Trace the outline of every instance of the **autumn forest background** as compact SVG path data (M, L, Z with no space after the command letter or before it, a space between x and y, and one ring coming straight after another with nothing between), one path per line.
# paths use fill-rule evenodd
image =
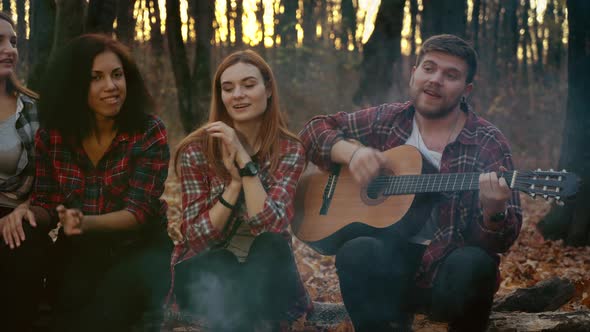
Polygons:
M27 85L34 90L51 54L71 38L85 32L100 32L112 35L130 47L160 108L159 112L169 131L171 147L206 118L210 95L211 77L221 59L235 50L250 48L259 52L271 65L277 77L283 109L288 116L291 129L297 132L312 115L353 110L386 102L406 100L409 74L422 41L436 33L454 33L471 42L479 54L480 61L473 94L469 100L476 112L496 124L511 141L516 166L521 169L564 169L578 174L582 180L578 195L562 207L523 196L525 226L517 243L502 259L502 294L519 287L531 286L554 275L566 276L577 282L576 295L563 310L590 308L590 186L590 150L585 146L590 140L590 96L585 85L590 77L590 2L583 0L18 0L1 0L1 10L11 13L18 25L19 73ZM297 241L296 246L297 259L308 289L316 301L337 302L341 300L330 257L321 257ZM171 173L165 197L171 205L170 216L173 221L179 217L178 183Z

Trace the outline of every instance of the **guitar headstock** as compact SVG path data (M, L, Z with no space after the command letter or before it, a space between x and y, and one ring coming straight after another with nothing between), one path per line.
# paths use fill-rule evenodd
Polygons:
M559 202L566 198L570 198L576 194L578 190L580 179L576 174L564 171L555 171L552 169L548 171L543 171L539 169L534 171L516 171L516 178L512 180L514 173L513 171L501 172L506 175L507 182L512 188L527 193L532 197L541 196L546 199L553 198Z

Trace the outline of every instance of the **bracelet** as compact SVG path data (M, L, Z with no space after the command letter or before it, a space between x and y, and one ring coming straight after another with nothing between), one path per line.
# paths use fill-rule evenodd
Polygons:
M348 163L349 164L351 163L356 153L362 148L363 148L363 146L359 146L359 147L355 149L351 155L351 156Z
M235 205L233 205L225 200L222 195L217 196L220 203L231 210L233 210L235 207Z

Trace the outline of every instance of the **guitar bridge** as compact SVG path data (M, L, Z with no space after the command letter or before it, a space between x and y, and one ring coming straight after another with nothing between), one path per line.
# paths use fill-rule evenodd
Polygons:
M328 210L334 194L336 186L340 171L340 166L338 165L333 168L332 172L329 176L322 196L322 205L320 209L320 215L327 215Z

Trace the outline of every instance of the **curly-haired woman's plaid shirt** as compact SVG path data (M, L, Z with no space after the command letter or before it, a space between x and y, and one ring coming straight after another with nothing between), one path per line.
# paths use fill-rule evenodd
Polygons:
M228 183L221 177L217 175L209 164L199 142L190 143L182 152L180 161L182 200L183 208L181 230L184 240L175 246L171 259L173 277L175 265L200 253L227 241L235 224L241 221L249 225L251 234L255 236L265 232L281 233L291 244L291 235L287 229L294 215L294 201L296 187L305 165L305 152L302 145L294 139L280 138L280 157L278 167L272 173L270 167L270 160L257 160L260 169L259 176L267 194L263 210L259 213L253 216L248 215L244 204L240 204L237 212L233 214L223 231L219 231L213 226L208 212L217 201ZM299 281L299 297L289 313L290 317L294 319L298 317L310 308L311 303L303 284Z
M492 231L484 226L482 212L477 192L467 191L442 195L444 199L439 208L438 224L432 241L425 251L417 277L417 285L424 287L430 287L439 264L452 250L465 245L477 245L492 254L506 251L516 239L520 231L522 222L522 214L518 192L514 191L508 206L508 214L501 231ZM333 166L330 155L333 145L343 139L354 139L369 147L384 151L404 144L411 134L415 109L410 102L387 104L350 113L341 112L333 115L315 117L308 122L300 134L310 160L321 168L327 170ZM440 173L485 172L498 171L500 166L513 170L512 156L508 142L499 129L474 113L468 107L462 110L467 113L467 120L456 140L447 145L442 155Z
M84 214L93 215L103 214L124 209L132 213L140 224L151 223L157 223L163 230L167 220L166 216L167 204L160 197L164 190L164 184L167 177L170 153L167 141L167 134L163 122L155 116L149 116L143 132L131 133L121 132L116 135L111 144L96 166L92 164L81 144L71 139L66 139L56 130L39 129L36 136L35 145L37 153L36 166L36 179L30 205L42 206L50 215L53 223L57 223L58 218L55 209L57 205L63 204L67 207L80 209ZM148 224L157 228L156 224Z

